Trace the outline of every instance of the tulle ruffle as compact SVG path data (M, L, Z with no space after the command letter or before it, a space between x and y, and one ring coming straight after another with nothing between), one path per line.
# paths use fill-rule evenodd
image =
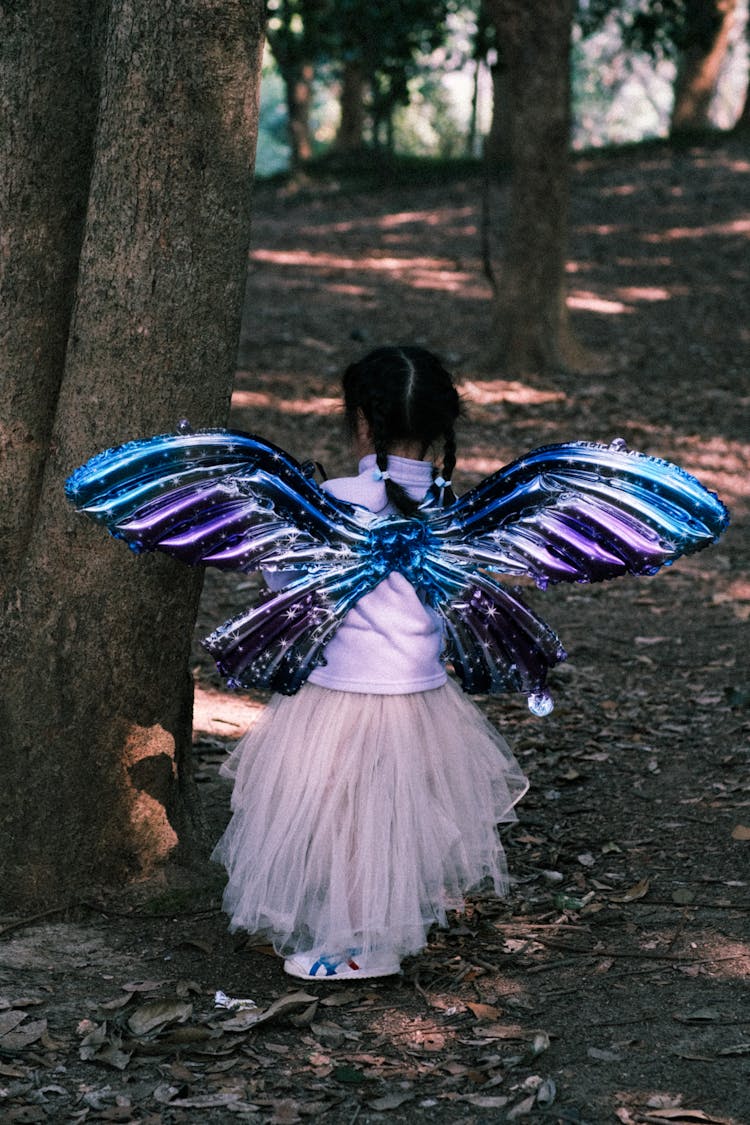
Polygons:
M488 879L501 895L507 888L507 867L495 824L515 820L513 808L528 784L504 740L453 682L426 692L387 696L340 692L306 683L295 697L274 697L258 723L240 742L222 770L234 780L231 822L213 854L229 871L224 903L232 928L266 936L279 952L315 950L390 950L401 956L422 949L430 925L445 922L447 910L462 906L464 892Z

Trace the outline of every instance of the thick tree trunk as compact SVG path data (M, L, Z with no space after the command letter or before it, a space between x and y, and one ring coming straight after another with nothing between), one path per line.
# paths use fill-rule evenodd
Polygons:
M737 8L737 0L688 0L686 5L687 31L687 44L680 57L675 84L674 101L670 126L670 136L677 137L698 133L711 128L710 108L729 43Z
M365 115L364 103L366 84L365 74L361 64L354 62L346 62L343 69L340 98L341 116L335 142L335 149L342 153L351 153L361 150L363 146Z
M495 301L492 335L485 359L493 365L501 363L508 372L525 373L581 367L586 355L571 335L567 317L565 275L568 228L570 97L569 53L573 0L487 0L487 11L502 45L511 128L511 210L509 226L505 233L502 271Z
M3 202L3 252L0 256L0 353L2 360L0 379L0 593L10 587L31 533L62 373L88 194L98 90L96 74L106 13L105 5L97 0L81 0L57 6L35 0L27 5L0 6L0 41L3 50L0 71L0 171L0 198Z
M68 509L61 489L71 470L101 448L123 440L170 429L184 416L196 426L218 424L226 417L237 344L248 238L263 25L262 3L245 0L111 0L98 99L98 123L76 293L44 476L18 575L4 604L0 648L2 756L0 760L0 886L11 899L61 899L71 888L140 872L179 843L194 844L199 823L187 767L192 701L188 656L200 575L160 557L140 560ZM60 101L70 97L70 83L56 91Z

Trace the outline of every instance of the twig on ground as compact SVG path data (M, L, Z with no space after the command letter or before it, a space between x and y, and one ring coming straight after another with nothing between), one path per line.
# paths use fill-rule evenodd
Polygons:
M65 912L71 908L71 903L67 905L49 909L27 917L18 920L0 928L0 938L10 933L27 926L32 925L36 922Z

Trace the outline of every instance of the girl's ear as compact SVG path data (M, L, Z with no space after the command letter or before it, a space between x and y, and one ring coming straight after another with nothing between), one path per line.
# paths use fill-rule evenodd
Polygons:
M359 450L365 453L374 451L374 444L372 430L361 407L358 407L356 414L356 428L355 433L356 443Z

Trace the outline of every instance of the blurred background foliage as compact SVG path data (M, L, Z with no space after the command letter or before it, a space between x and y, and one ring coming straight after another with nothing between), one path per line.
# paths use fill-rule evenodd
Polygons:
M449 161L478 159L497 142L502 163L503 109L503 44L486 17L481 0L375 0L269 0L268 40L264 62L257 174L262 178L296 171L320 161L355 160L374 153ZM572 117L571 146L576 151L748 127L748 0L577 0L571 43Z

